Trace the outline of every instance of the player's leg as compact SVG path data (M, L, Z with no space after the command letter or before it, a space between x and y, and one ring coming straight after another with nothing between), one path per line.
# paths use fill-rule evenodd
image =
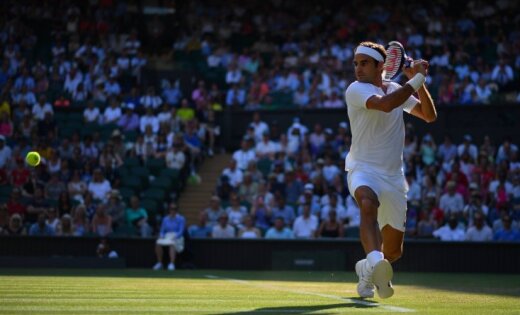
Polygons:
M403 251L404 233L403 231L398 230L387 224L383 228L381 231L383 242L382 249L385 257L389 262L393 263L401 257Z
M406 216L406 191L407 189L403 175L385 179L380 197L381 204L379 211L378 222L382 228L381 233L383 242L382 247L385 259L380 262L374 267L373 278L373 282L376 287L378 294L381 298L386 298L391 297L394 293L391 281L393 276L393 270L390 263L395 261L401 256L404 237L404 231Z
M375 263L379 260L384 258L381 252L381 236L377 220L378 214L379 201L376 193L368 186L363 185L355 189L354 196L360 208L361 221L360 222L360 238L367 257L357 262L355 268L356 272L359 277L359 282L357 286L357 290L360 297L367 298L372 298L374 295L374 286L372 282L373 265L371 265L371 261Z
M161 245L157 244L155 246L155 252L157 260L156 266L155 264L153 268L155 270L159 270L163 268L162 264L163 254L163 249Z
M360 223L360 238L366 254L368 254L374 251L381 251L381 236L377 220L378 214L379 201L375 192L369 186L360 186L355 191L354 196L360 208L360 214L361 218Z

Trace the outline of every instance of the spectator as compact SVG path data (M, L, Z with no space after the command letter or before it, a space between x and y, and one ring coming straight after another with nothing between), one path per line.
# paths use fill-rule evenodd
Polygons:
M246 215L244 218L244 226L239 230L238 237L241 238L251 239L256 238L261 238L261 233L259 229L254 226L254 222L252 217L250 215Z
M208 224L211 228L212 227L218 224L218 221L220 217L225 211L221 208L220 203L220 198L217 196L212 196L210 200L209 207L204 210L207 216L208 220Z
M222 173L223 176L227 176L229 178L231 186L235 187L233 188L238 188L242 182L243 180L243 175L242 171L238 168L237 167L237 163L235 159L231 159L229 163L229 167L224 169Z
M206 212L202 211L199 214L199 219L198 223L190 226L188 230L188 232L191 238L206 238L210 236L212 232L212 228L207 224L207 220L208 216Z
M29 212L27 208L22 202L21 197L21 193L20 189L15 187L12 191L11 194L10 198L6 205L9 216L11 216L14 214L19 214L22 219L23 220L27 220L28 212ZM33 222L36 220L32 221Z
M294 222L293 226L294 236L297 238L314 238L318 227L318 219L315 215L311 214L311 206L308 202L303 205L302 215L298 216Z
M427 207L426 208L422 210L419 221L417 225L417 237L422 238L433 238L433 233L437 228L437 224L435 220L434 219L434 214L429 212Z
M149 86L147 90L146 94L140 98L140 104L147 109L147 113L149 109L156 110L161 106L163 102L160 96L156 95L155 89L153 86Z
M159 122L158 118L154 115L153 108L151 107L146 107L146 114L140 118L140 125L139 130L143 133L145 133L146 129L146 127L150 125L154 134L157 134L159 130Z
M270 227L270 223L272 214L272 209L270 204L268 204L266 199L263 195L258 195L252 205L251 212L252 217L255 222L255 226L263 231L265 231Z
M27 233L25 226L23 224L23 220L21 215L17 213L11 215L9 221L9 225L5 231L6 235L26 235Z
M36 223L32 224L29 230L29 235L32 236L53 236L54 232L51 226L49 226L46 222L46 215L45 213L41 213L38 215L38 219Z
M464 142L458 146L457 150L458 156L462 156L463 152L468 152L472 159L475 160L477 159L478 151L476 145L475 145L471 143L472 139L471 135L467 134L463 137L464 141Z
M107 212L107 207L103 204L97 205L96 212L92 220L92 224L91 225L93 233L99 236L104 237L112 233L112 218Z
M235 236L235 229L229 224L228 223L228 218L227 213L223 212L219 215L218 220L218 224L214 225L212 229L212 238L234 238Z
M233 153L233 159L237 162L237 166L240 170L244 171L246 170L248 165L251 161L255 161L255 154L253 150L249 147L249 142L245 139L244 138L241 142L241 149L238 150Z
M88 184L88 190L92 195L94 199L104 201L108 197L108 193L112 190L110 182L103 176L101 169L96 169L94 172L92 181Z
M451 215L449 219L447 224L438 229L433 232L433 236L440 239L442 241L463 241L465 237L464 231L458 228L458 224L457 219L454 215Z
M328 218L322 221L318 230L317 236L324 238L334 238L343 237L344 235L343 223L338 219L335 210L329 210L328 213Z
M67 186L68 193L71 195L73 199L81 201L83 200L83 196L84 194L87 190L87 185L81 178L81 174L79 170L75 170L71 179Z
M244 218L248 215L248 211L246 207L241 205L239 197L235 194L234 193L230 199L230 206L225 209L230 221L230 223L234 228L238 230L242 228L243 226Z
M0 168L2 168L6 167L9 163L12 156L12 151L10 147L5 143L6 138L2 135L0 135Z
M59 217L59 213L55 207L49 207L46 211L45 213L47 218L45 222L47 226L48 226L52 229L53 235L56 235L57 231L57 226L59 225L60 221Z
M134 111L135 107L135 103L127 103L124 107L124 114L122 114L119 118L117 122L118 127L123 128L121 129L125 132L137 130L140 126L140 122L139 117ZM115 129L114 132L119 130Z
M277 217L274 221L274 225L266 232L265 238L268 239L292 239L295 237L294 236L291 230L285 226L284 220L285 219L281 217Z
M183 216L178 213L178 206L172 202L169 206L169 214L162 219L161 227L159 233L159 238L157 239L155 249L157 261L153 268L155 270L159 270L163 268L162 262L163 260L163 246L169 246L170 262L166 268L170 271L175 270L175 260L177 253L181 253L184 249L184 238L185 220Z
M512 241L516 242L520 241L520 234L517 230L513 230L512 227L512 221L511 217L506 215L502 219L503 227L496 232L494 236L494 240L499 241Z
M83 115L85 124L86 123L98 123L101 117L100 111L99 110L95 105L93 101L88 101L87 104L87 108L84 110Z
M110 105L105 110L102 117L102 120L104 124L113 124L117 123L122 116L122 112L116 98L112 98L110 101Z
M151 235L151 228L148 223L148 215L146 209L145 209L139 205L139 198L136 196L132 196L130 200L130 207L126 209L125 213L126 217L127 224L136 228L139 232L141 237L147 237Z
M456 183L453 181L449 181L446 185L447 192L441 196L439 205L442 210L448 215L453 214L461 217L464 207L464 201L462 195L455 191L456 187Z
M295 212L293 207L289 205L286 204L286 199L282 196L280 195L276 197L276 200L275 205L272 209L272 213L271 217L274 218L273 223L274 225L274 221L278 218L282 218L284 221L284 226L292 226L293 223L295 219Z
M8 113L4 111L1 115L0 126L0 135L4 136L5 137L10 137L13 135L14 129L13 123L12 123Z
M466 232L465 239L469 241L491 241L493 238L493 233L491 228L487 224L484 219L484 216L480 213L476 213L474 216L474 226L469 227Z
M112 219L112 230L125 224L125 205L118 190L114 189L109 193L108 201L105 204L106 212Z

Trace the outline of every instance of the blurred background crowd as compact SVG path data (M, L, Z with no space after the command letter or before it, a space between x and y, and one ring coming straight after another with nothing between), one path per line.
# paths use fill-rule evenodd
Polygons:
M5 1L0 4L0 54L0 235L133 235L145 237L156 235L167 205L176 201L186 185L200 183L198 167L223 149L234 154L219 180L207 209L179 209L200 212L200 222L186 229L192 237L358 237L359 209L347 190L343 162L350 146L350 133L348 121L333 126L325 123L305 127L296 116L289 130L261 118L257 110L344 108L343 91L353 81L352 52L358 42L368 39L382 43L399 39L412 57L430 60L428 85L438 106L490 105L520 102L520 14L515 0L454 2L376 3L369 8L360 1L305 3L299 1L233 2L228 6L219 1L138 1L95 0L87 1ZM405 151L405 172L410 186L407 236L453 240L519 240L520 201L518 139L487 137L475 140L469 133L462 143L454 143L449 134L442 140L418 133L408 124ZM251 126L244 131L240 150L219 142L221 129L215 120L220 111L251 110ZM26 152L36 150L44 157L41 165L31 169L23 162ZM178 76L161 75L167 69L177 71Z

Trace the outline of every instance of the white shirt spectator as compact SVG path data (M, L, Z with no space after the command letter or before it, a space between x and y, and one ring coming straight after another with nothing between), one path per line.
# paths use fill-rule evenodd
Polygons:
M493 238L493 234L492 230L489 226L485 225L479 230L476 226L474 226L470 227L467 231L465 237L466 240L471 241L491 241Z
M263 141L259 142L256 146L255 150L258 157L262 157L268 155L273 154L277 152L279 148L273 141L269 140L267 142Z
M255 153L253 150L249 150L245 151L241 149L236 151L233 154L233 158L237 163L237 167L242 170L246 170L248 165L250 161L255 160Z
M151 125L152 126L152 130L155 134L156 133L159 131L159 121L157 117L152 115L146 115L140 118L140 131L144 133L147 125Z
M64 84L64 90L72 95L74 91L75 91L77 87L83 80L83 76L81 72L76 70L74 74L72 70L71 72L70 71L66 76L66 78Z
M359 226L360 224L360 210L355 201L353 197L349 195L349 196L346 197L345 202L347 209L347 217L349 221L348 226Z
M318 219L315 215L311 215L307 218L306 218L302 215L298 217L297 217L293 225L293 231L296 238L313 238L314 234L318 227Z
M457 152L460 157L464 152L465 151L467 151L474 161L475 160L476 160L478 156L478 151L477 147L473 144L469 144L469 146L467 146L464 144L460 144L457 149Z
M239 83L242 77L241 75L241 71L237 69L231 69L227 71L226 78L226 83L229 84L235 84Z
M118 119L122 116L122 112L120 107L114 107L116 108L111 107L107 107L104 112L103 115L103 119L104 123L116 123Z
M88 186L88 190L92 195L94 199L102 200L106 200L107 195L111 190L111 186L109 181L105 179L102 183L97 183L93 181L90 182Z
M156 95L145 95L141 97L140 100L141 105L145 107L146 108L150 107L154 109L156 109L161 106L163 102L162 101L161 97Z
M46 103L42 106L38 103L37 103L33 106L32 111L32 113L34 117L38 120L43 120L46 112L51 112L49 113L54 114L52 106L48 103Z
M463 198L459 193L455 192L452 196L448 193L443 194L440 199L439 206L445 213L446 214L461 212L463 211L464 207L464 203Z
M243 173L237 166L233 171L229 168L224 169L222 173L222 175L228 176L230 185L234 187L237 187L242 183L243 179Z
M465 238L465 234L463 230L457 228L453 229L451 229L446 223L446 225L434 231L433 234L434 237L440 238L441 241L463 241Z
M492 80L502 85L506 84L513 80L514 77L512 67L506 64L505 64L503 66L499 65L495 66L495 67L492 72L491 76Z
M338 166L334 165L335 164L331 164L329 165L325 165L323 169L323 174L327 182L330 183L332 182L336 175L340 174L341 172Z
M121 92L121 88L118 82L114 80L110 80L105 83L104 89L108 96L109 95L119 95Z
M244 105L246 100L246 93L244 89L236 89L232 88L227 91L226 98L226 104L227 106L240 105Z
M235 230L231 225L227 224L224 228L219 224L218 224L213 227L212 232L212 238L231 238L235 237Z
M166 161L166 166L169 168L178 170L182 169L185 163L186 157L185 159L185 154L180 150L176 151L170 150L166 155L165 159Z
M100 112L98 108L96 107L92 107L94 108L86 108L83 113L83 116L85 120L89 123L97 123L100 117Z
M268 133L269 132L269 128L267 124L265 122L261 121L257 122L259 123L253 122L249 125L252 127L253 127L255 136L255 142L260 142L264 133Z

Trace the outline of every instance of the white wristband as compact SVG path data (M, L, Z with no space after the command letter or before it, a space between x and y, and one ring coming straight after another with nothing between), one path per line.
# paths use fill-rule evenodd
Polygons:
M416 91L423 85L425 81L425 77L423 74L419 73L416 73L414 77L409 80L406 84L408 84Z

